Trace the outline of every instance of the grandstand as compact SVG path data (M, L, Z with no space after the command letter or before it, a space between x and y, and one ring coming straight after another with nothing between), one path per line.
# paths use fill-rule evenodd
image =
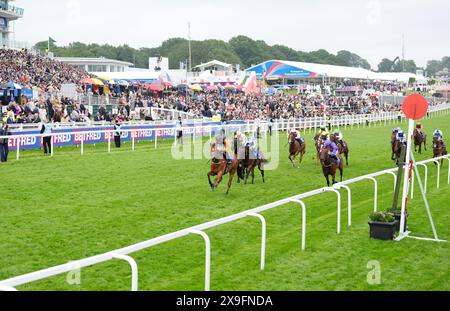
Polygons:
M0 0L0 48L22 48L26 46L17 42L15 42L14 35L14 29L13 25L15 21L23 17L24 13L24 9L14 6L14 0Z

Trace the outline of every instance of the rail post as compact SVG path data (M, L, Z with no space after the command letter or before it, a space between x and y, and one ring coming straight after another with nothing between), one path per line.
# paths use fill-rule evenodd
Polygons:
M436 160L433 162L437 164L437 188L439 191L440 187L440 178L441 164L439 160Z
M338 199L337 208L337 234L340 234L341 232L341 196L340 192L333 188L325 188L325 191L329 192L333 192L336 193Z
M131 291L138 291L138 268L135 260L131 257L127 255L114 254L113 257L113 258L126 261L127 262L128 262L131 268L132 274L132 282Z
M343 188L347 190L348 196L348 227L350 228L352 225L352 192L350 188L346 185L343 185L337 184L333 187L337 190L340 190L340 188Z
M261 271L264 271L265 267L265 263L266 245L266 222L265 218L261 215L256 213L248 213L250 214L246 214L250 217L255 217L259 219L260 219L262 226L262 230L261 249L261 261L260 265Z
M306 247L306 206L304 202L300 200L292 200L291 202L299 204L302 210L302 251L305 251Z
M84 153L84 133L81 133L81 154L83 157Z
M20 157L20 144L19 139L16 139L17 148L16 155L16 160L19 161Z
M211 248L209 236L204 232L203 231L193 230L195 231L191 231L191 234L199 235L204 238L205 246L205 291L210 291L210 278L211 258Z

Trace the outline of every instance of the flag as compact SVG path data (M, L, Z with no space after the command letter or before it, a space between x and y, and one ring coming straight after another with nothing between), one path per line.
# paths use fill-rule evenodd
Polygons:
M245 93L246 95L251 94L255 94L259 95L261 93L261 89L258 87L256 73L254 72L252 72L249 78L246 82L244 89L245 89Z

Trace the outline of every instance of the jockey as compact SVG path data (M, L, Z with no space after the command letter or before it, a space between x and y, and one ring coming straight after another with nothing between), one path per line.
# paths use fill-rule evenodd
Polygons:
M335 160L337 164L339 164L338 149L337 145L333 142L329 140L326 140L324 144L324 148L328 149L329 150L329 154L331 157L331 158Z
M303 144L302 138L299 130L298 130L294 128L293 129L292 128L290 132L291 134L294 133L295 135L295 140L297 140L299 142L300 146Z
M329 133L324 125L323 127L322 125L320 132L319 131L319 136L322 142L324 142L329 139Z
M402 130L400 128L397 132L396 137L396 139L402 143L406 143L406 136Z
M442 131L438 129L439 130L437 130L433 133L433 137L435 138L440 142L444 141L443 140L443 133Z
M233 159L233 157L229 152L229 146L230 148L229 142L226 136L224 136L223 140L224 150L224 154L228 164L232 164L231 163Z
M401 128L398 127L394 129L392 133L395 134L396 134L400 131L402 131Z
M242 133L239 131L237 132L236 133L235 137L238 141L238 145L240 146L243 146L247 140L247 139L246 135Z
M258 159L257 143L257 139L253 137L248 137L246 141L245 146L249 148L249 152L252 152L254 156L255 159Z
M421 123L417 123L416 125L416 129L420 131L424 130L423 129L423 127Z
M223 153L223 155L225 159L226 159L228 164L231 164L233 157L228 151L229 151L229 143L227 137L223 135L220 135L216 136L216 150L224 152Z
M343 145L344 145L343 138L343 136L341 132L339 131L341 130L336 129L333 134L336 138L339 143Z

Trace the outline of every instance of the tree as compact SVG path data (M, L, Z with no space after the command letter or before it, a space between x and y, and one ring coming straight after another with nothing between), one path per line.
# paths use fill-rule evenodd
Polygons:
M393 62L390 60L384 57L378 66L378 71L381 72L392 72L393 70Z

